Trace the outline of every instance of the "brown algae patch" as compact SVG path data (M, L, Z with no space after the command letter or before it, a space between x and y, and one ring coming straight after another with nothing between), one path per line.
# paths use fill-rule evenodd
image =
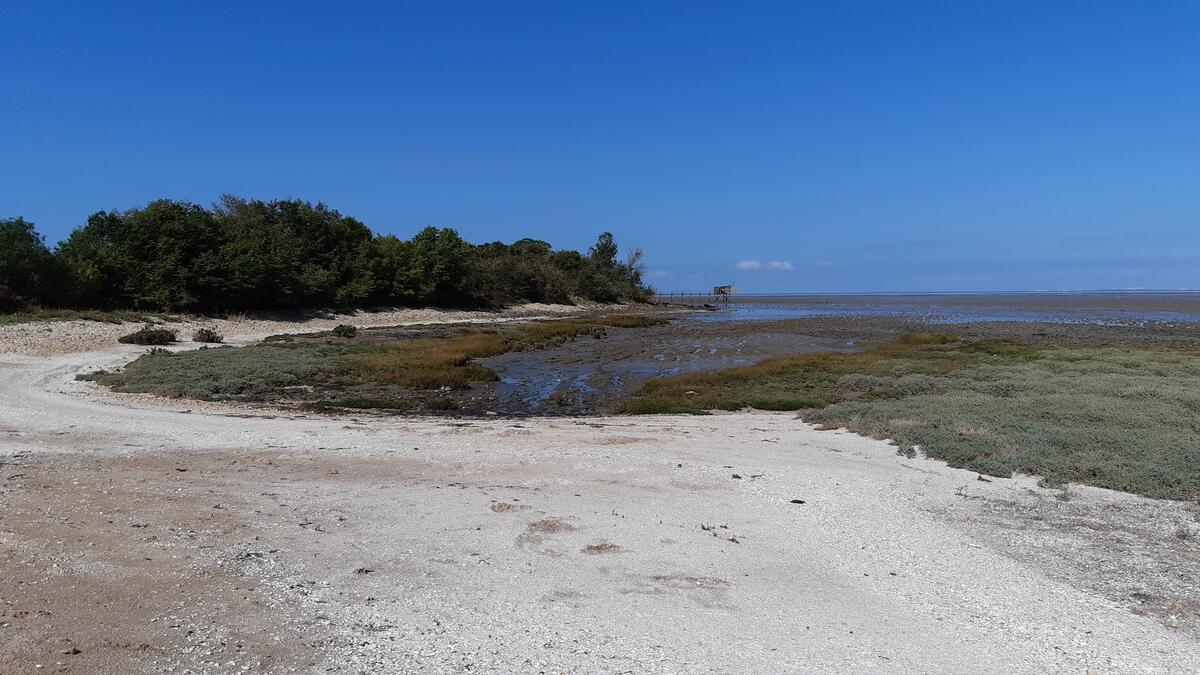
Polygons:
M527 527L528 533L547 534L559 534L574 531L578 528L564 520L556 518L548 518L530 523Z
M598 543L589 545L582 548L581 552L591 555L600 555L621 553L625 551L618 545L607 542Z
M529 509L529 506L504 502L497 502L490 505L490 510L497 513L507 513L524 511Z

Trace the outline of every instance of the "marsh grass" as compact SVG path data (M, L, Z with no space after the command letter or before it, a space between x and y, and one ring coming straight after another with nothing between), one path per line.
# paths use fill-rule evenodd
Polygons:
M81 378L109 386L120 392L151 393L164 396L215 399L229 398L258 399L289 386L301 386L320 379L327 379L344 370L345 350L339 347L320 345L303 346L270 344L244 348L224 347L205 348L175 353L147 354L130 363L121 371L92 373Z
M902 341L860 353L815 352L768 359L756 364L715 372L689 374L649 381L623 408L628 413L651 404L674 407L690 412L752 408L776 410L802 410L822 407L865 392L850 392L838 383L841 377L856 375L880 377L911 375L916 378L947 373L962 367L976 353L964 351L945 336L909 336Z
M495 381L499 379L497 374L473 360L510 352L548 348L582 336L604 338L606 325L649 325L618 317L609 317L593 321L579 320L564 320L533 322L525 325L515 332L503 332L487 329L460 328L454 336L395 341L350 359L346 367L351 374L367 380L416 389L467 388L473 383Z
M596 320L599 325L620 328L637 328L664 325L669 323L669 319L658 317L639 315L611 315L606 317L602 317Z
M750 408L803 411L803 418L825 429L844 428L870 437L893 439L902 451L919 450L954 466L1002 477L1018 472L1042 476L1050 484L1078 482L1161 498L1200 499L1200 354L1190 351L1102 348L1039 348L999 341L961 343L940 337L916 336L858 354L816 353L767 360L758 364L716 373L689 375L652 381L623 406L626 412L701 412L705 410Z
M594 319L537 321L498 329L470 327L443 330L438 336L389 338L385 334L359 330L355 336L324 334L276 336L256 345L237 349L221 347L142 356L118 372L99 372L81 377L123 392L146 392L167 396L209 399L263 400L301 396L311 390L308 405L315 407L373 408L403 410L417 407L427 396L408 397L405 392L431 392L466 389L477 383L497 381L497 374L474 360L507 352L549 348L580 337L603 338L608 328L656 325L665 320L646 317L611 316ZM423 406L430 410L450 410L455 402L447 398L425 400Z

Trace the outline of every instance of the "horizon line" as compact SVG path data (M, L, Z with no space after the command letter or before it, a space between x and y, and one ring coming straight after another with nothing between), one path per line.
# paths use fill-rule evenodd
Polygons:
M1126 288L1124 289L1065 289L958 291L883 291L805 292L784 291L768 292L750 292L740 293L735 290L734 297L787 296L816 297L821 296L829 297L848 296L869 296L938 295L1017 295L1084 294L1109 294L1200 293L1200 288ZM654 289L655 294L713 294L708 290L664 290Z

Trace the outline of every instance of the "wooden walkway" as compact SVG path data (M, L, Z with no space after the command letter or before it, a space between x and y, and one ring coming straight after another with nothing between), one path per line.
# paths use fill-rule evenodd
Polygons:
M728 307L732 296L732 289L728 287L717 287L710 291L685 291L655 292L655 299L661 302L673 304L679 304L691 306L705 306Z

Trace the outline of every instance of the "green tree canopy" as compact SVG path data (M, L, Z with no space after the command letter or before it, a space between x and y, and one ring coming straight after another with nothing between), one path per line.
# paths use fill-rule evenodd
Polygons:
M27 303L45 303L53 300L55 281L55 260L31 222L19 217L0 220L0 311L11 311L19 309Z
M54 252L47 249L31 224L19 218L0 222L0 301L5 312L28 301L84 307L211 311L299 308L352 308L383 305L493 306L525 301L571 302L577 299L605 301L639 299L647 294L635 262L617 262L618 247L611 233L602 234L586 256L571 250L555 251L549 243L533 239L472 245L451 228L425 227L407 241L392 235L376 236L363 222L323 205L300 200L249 200L227 195L209 209L185 201L157 200L137 209L96 212Z

